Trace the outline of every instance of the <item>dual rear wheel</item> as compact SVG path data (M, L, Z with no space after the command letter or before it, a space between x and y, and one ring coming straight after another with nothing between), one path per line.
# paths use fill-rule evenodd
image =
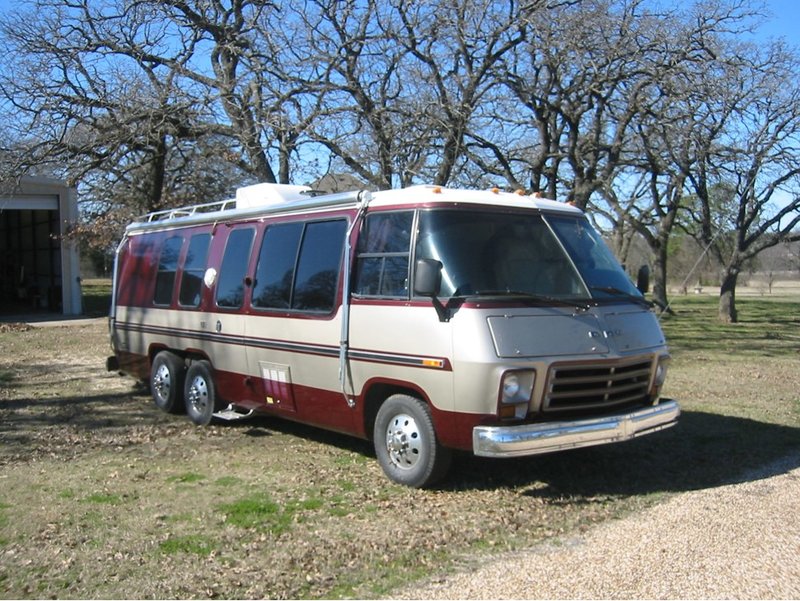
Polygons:
M211 420L216 408L217 397L210 363L205 360L193 361L187 370L184 359L169 351L161 351L154 358L151 369L150 388L155 405L162 410L171 413L181 413L185 411L193 422L199 425L207 425Z
M183 359L169 351L161 351L154 358L151 368L150 389L155 405L160 409L169 413L180 413L184 412L183 391L186 368Z
M209 425L216 408L217 398L211 367L208 361L202 360L192 363L187 372L184 392L186 412L192 421L198 425Z

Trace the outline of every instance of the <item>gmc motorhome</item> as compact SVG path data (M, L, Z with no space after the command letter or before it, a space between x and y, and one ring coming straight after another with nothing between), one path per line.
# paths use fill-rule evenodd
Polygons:
M494 190L472 191L423 186L387 191L318 195L303 187L263 184L239 189L235 199L150 214L129 226L117 252L110 326L114 354L108 366L148 381L156 406L168 412L185 412L197 424L267 413L372 440L383 471L394 481L416 487L428 486L446 473L453 449L491 457L522 456L626 440L673 426L680 415L677 402L660 397L670 356L657 318L581 210L563 203Z

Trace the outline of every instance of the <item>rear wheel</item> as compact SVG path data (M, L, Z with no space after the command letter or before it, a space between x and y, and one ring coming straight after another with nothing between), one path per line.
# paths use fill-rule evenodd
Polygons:
M388 398L380 408L376 417L373 435L376 454L381 467L389 478L397 483L419 488L431 485L443 477L450 465L451 453L439 444L436 438L430 411L425 403L418 399L407 395L397 394Z
M161 351L154 357L151 369L150 386L151 394L156 406L162 410L171 413L182 413L184 409L183 393L185 372L185 365L182 359L170 351Z
M209 425L216 408L216 392L211 367L208 361L202 360L192 363L187 372L184 392L186 411L192 421L198 425Z

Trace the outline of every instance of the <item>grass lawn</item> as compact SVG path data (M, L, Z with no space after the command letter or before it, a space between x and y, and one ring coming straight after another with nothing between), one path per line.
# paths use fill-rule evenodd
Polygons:
M739 298L740 324L719 324L715 297L675 297L672 315L662 319L673 357L664 393L680 401L684 413L676 428L626 443L513 460L490 460L459 453L449 478L434 490L413 490L390 483L379 469L369 443L271 418L197 428L184 416L161 414L134 380L103 371L103 361L109 350L106 323L52 328L6 328L0 335L0 598L289 598L386 597L397 586L453 568L467 568L499 551L511 551L545 541L562 542L597 524L648 507L673 494L750 478L800 446L800 298ZM103 315L108 302L109 283L85 281L85 306Z

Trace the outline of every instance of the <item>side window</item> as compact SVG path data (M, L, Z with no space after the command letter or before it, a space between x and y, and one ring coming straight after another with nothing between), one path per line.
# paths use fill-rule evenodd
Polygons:
M156 279L155 291L153 301L157 305L170 305L172 297L179 256L183 242L183 238L179 236L174 236L165 240L160 254Z
M219 273L216 295L217 306L224 308L238 308L242 306L244 298L244 280L249 261L251 248L255 230L251 228L241 228L230 231Z
M330 311L334 305L339 269L347 226L346 220L315 222L307 224L302 244L297 268L292 306L296 309L315 311Z
M207 233L193 235L190 240L186 257L184 263L179 295L179 305L196 308L200 303L203 279L211 236Z
M368 215L359 240L354 293L362 296L395 297L408 298L408 281L411 232L413 221L413 211L391 213L379 213Z
M286 223L269 226L266 230L260 251L253 294L252 303L254 307L288 309L291 305L291 292L298 249L303 230L303 223Z
M347 224L345 220L302 223L298 222L273 225L267 228L260 251L252 302L254 307L265 309L289 309L311 311L330 311L334 306L337 282Z

